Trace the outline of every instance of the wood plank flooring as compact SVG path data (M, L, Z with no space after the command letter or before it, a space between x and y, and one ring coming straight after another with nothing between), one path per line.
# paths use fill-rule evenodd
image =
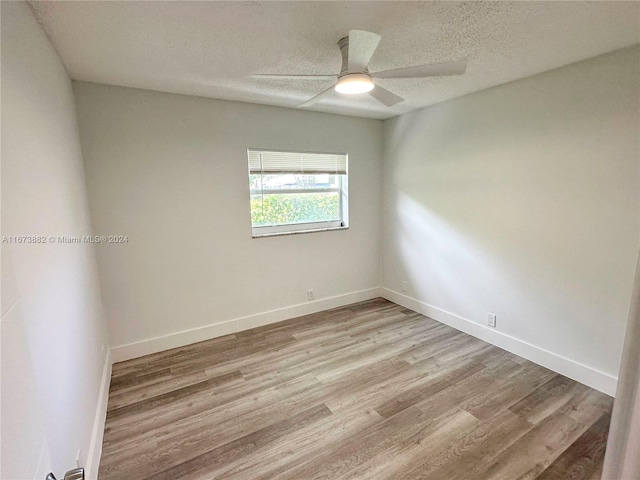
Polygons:
M99 480L165 479L284 480L338 479L451 480L600 479L612 403L612 398L553 372L423 316L380 298L120 363L113 368Z

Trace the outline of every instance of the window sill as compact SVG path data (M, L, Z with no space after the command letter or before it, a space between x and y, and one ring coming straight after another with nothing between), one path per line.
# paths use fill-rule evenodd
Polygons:
M336 227L316 228L304 230L290 231L277 232L265 233L252 233L252 238L258 238L280 236L285 236L292 235L313 233L331 231L341 230L345 230L349 228L348 226L340 226Z

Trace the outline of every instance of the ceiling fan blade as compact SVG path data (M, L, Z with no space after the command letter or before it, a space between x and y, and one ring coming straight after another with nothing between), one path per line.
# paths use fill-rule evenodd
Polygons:
M301 104L296 107L299 108L305 108L309 107L313 105L320 100L330 95L334 90L334 86L331 86L331 87L325 90L314 97Z
M364 72L380 41L381 37L375 33L358 30L349 30L348 58L348 72Z
M403 98L377 85L368 93L374 98L386 106L390 107L405 100Z
M258 78L282 79L293 80L330 80L334 79L338 76L334 74L310 75L284 74L252 74L251 77Z
M370 74L374 78L416 78L436 76L461 75L466 71L467 63L464 59L460 61L438 64L429 64L383 71Z

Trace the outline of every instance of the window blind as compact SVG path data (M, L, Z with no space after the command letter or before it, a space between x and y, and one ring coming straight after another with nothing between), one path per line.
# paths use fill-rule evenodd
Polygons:
M248 149L249 166L250 174L279 173L320 174L336 174L343 175L347 173L347 154L339 154L306 153L292 152L270 151L264 150Z

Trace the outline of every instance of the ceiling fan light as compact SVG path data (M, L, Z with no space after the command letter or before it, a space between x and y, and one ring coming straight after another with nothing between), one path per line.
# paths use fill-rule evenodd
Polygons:
M356 94L369 92L374 88L374 84L370 76L366 74L355 73L353 74L346 74L339 78L335 88L338 93L349 94Z

